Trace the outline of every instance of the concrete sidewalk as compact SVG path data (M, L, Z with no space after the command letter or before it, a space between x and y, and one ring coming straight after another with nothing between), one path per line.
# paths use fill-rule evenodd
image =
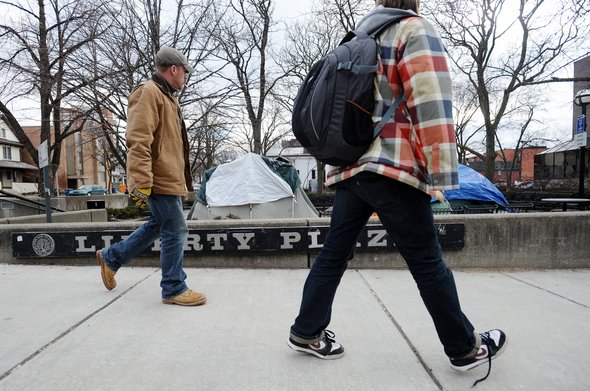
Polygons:
M159 295L160 270L153 268L123 268L117 276L119 286L110 293L103 288L98 267L30 266L0 264L0 390L306 390L466 390L487 371L487 364L463 374L451 369L410 274L399 270L347 270L334 304L331 328L348 353L341 360L325 361L290 350L286 344L289 328L297 312L306 270L216 269L187 269L189 286L209 295L206 306L190 308L162 305ZM590 390L590 343L588 337L590 318L590 270L510 271L454 271L464 311L479 330L502 328L508 334L508 346L505 354L493 362L490 378L476 386L475 390Z

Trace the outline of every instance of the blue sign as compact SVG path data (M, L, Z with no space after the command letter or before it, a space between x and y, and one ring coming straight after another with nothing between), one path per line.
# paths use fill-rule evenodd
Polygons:
M585 130L586 115L579 115L577 118L577 124L576 133L579 134L584 132Z

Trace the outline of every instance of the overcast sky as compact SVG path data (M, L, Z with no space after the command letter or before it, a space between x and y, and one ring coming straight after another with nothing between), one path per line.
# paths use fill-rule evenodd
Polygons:
M544 108L545 112L538 114L537 118L544 123L547 128L555 129L555 131L550 131L547 136L557 136L560 140L565 141L570 139L571 135L573 99L573 83L555 83L547 86L547 91L548 99L552 102ZM292 20L305 14L310 13L313 2L310 0L275 0L275 15L277 19L286 20ZM573 77L573 65L570 65L557 76L561 77ZM514 6L517 5L515 0Z
M295 18L311 11L312 0L275 0L275 16L276 16L282 19L290 18Z
M546 106L546 112L537 116L548 128L556 130L549 132L548 136L556 136L563 141L571 139L572 113L572 83L558 83L547 87L547 94L551 103ZM277 21L292 21L305 15L310 13L313 2L313 0L275 0L275 17ZM558 76L562 77L573 77L573 65L571 65ZM35 107L39 105L34 102L26 102L24 106ZM30 125L35 124L35 120L24 120L23 124ZM275 40L276 44L281 43ZM14 113L18 116L20 113Z

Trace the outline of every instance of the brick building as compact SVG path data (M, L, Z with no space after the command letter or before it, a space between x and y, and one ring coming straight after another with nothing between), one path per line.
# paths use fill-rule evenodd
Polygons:
M97 184L110 190L112 179L109 167L108 148L104 140L104 136L99 124L93 121L82 122L79 112L74 110L62 109L62 123L67 124L72 123L72 127L82 126L80 131L70 135L62 142L60 164L56 173L55 182L56 191L63 192L66 188L75 189L84 184ZM40 142L40 126L27 126L22 128L37 149ZM30 164L34 164L32 157L25 152L22 159ZM50 136L54 137L53 127ZM27 178L32 181L36 181L36 178Z
M511 185L513 185L517 182L529 182L535 180L535 155L546 151L548 147L542 146L531 146L523 148L518 152L514 149L506 149L502 152L496 150L495 169L493 183L507 183L510 171L512 167ZM469 167L479 172L483 175L485 171L483 161L478 158L475 157L466 159ZM501 156L503 152L504 157Z

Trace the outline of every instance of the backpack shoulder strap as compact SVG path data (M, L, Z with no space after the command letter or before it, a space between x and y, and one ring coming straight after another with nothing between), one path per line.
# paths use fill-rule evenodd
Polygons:
M381 132L386 123L387 123L401 103L405 98L403 91L388 109L379 122L375 125L373 135L375 139Z
M384 22L368 34L357 30L349 31L341 41L339 46L350 41L355 37L363 39L370 38L375 41L377 35L384 30L393 24L397 23L403 19L417 15L410 13L396 16ZM337 70L344 70L353 72L354 74L369 73L376 72L378 66L374 65L360 65L349 62L343 62L338 64Z
M359 74L376 72L377 68L377 65L364 65L356 64L351 61L347 61L338 63L337 68L338 71L342 70L351 72L355 74ZM342 40L339 45L340 46L347 42L351 41L354 37L361 39L367 39L371 38L374 42L374 37L370 36L365 33L354 30L348 32Z

